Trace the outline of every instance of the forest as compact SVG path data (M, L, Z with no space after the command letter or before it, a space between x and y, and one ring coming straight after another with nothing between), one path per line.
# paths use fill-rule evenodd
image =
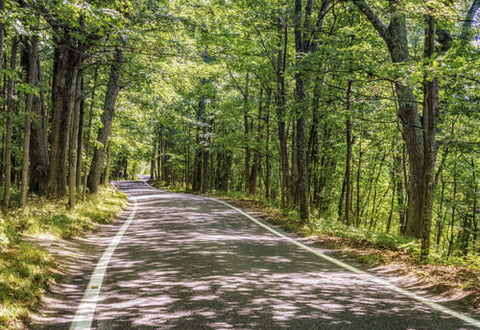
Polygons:
M0 0L0 144L1 202L4 216L31 203L33 197L68 198L69 209L112 179L131 179L142 171L165 185L196 193L235 192L273 204L291 214L299 224L312 227L337 223L387 237L399 237L418 245L419 260L458 258L477 262L480 254L479 158L480 148L480 73L479 0L269 0L95 0ZM3 219L0 223L0 244L5 225Z

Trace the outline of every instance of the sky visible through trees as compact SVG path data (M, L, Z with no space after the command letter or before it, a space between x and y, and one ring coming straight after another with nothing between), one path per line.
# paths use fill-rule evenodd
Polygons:
M299 223L314 227L320 223L360 229L387 239L419 242L419 259L450 258L478 259L480 251L480 209L479 203L480 131L479 0L391 0L387 1L289 0L254 1L246 0L30 1L0 0L0 69L1 199L4 212L27 205L29 196L42 195L51 198L67 196L70 208L110 179L129 178L142 171L167 185L181 187L188 192L236 191L269 202L294 215Z

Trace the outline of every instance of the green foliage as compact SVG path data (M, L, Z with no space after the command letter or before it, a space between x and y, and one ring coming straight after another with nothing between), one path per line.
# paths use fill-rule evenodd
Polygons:
M0 326L9 328L14 326L13 320L22 320L28 322L28 317L29 309L33 308L40 300L43 293L47 288L48 282L56 277L55 272L56 263L43 251L26 243L20 243L10 247L1 247L0 256Z
M31 243L26 243L22 237L29 236L38 237L49 235L65 238L84 235L98 223L109 223L123 209L127 201L127 196L111 188L101 190L99 194L89 197L85 203L81 203L73 210L66 210L66 200L49 201L43 198L31 199L27 207L21 210L13 211L0 219L0 327L17 327L19 320L28 324L30 311L38 304L50 281L54 281L58 276L58 264L45 251Z
M97 223L106 223L112 220L120 211L126 201L126 197L122 194L110 188L102 190L99 194L89 196L86 202L79 205L73 210L66 209L66 201L62 200L53 202L43 198L38 198L25 208L21 210L13 211L3 221L2 232L1 236L5 246L10 246L18 243L21 235L32 235L41 234L47 232L56 236L67 238L75 236L83 235Z
M360 228L346 225L338 221L314 220L312 223L312 234L320 234L351 239L357 241L365 241L369 242L375 246L381 248L383 248L395 251L402 250L406 250L412 252L416 243L401 236L374 231L364 228Z

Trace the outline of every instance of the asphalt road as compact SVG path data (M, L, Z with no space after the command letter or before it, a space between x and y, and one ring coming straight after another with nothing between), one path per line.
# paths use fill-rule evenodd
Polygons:
M279 235L234 209L218 201L198 196L163 192L149 187L143 182L116 182L117 188L130 195L136 206L116 237L111 239L110 252L105 252L102 266L97 266L96 276L103 275L99 282L91 281L81 305L75 304L77 312L72 328L115 329L476 329L476 325L441 310L436 305L430 306L360 271L346 269L344 264L326 260L321 252L298 243L284 234Z

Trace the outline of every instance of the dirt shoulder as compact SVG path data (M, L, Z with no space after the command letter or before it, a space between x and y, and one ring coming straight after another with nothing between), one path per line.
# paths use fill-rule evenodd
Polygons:
M43 295L41 303L32 313L29 328L34 329L64 329L69 327L76 310L81 301L91 273L104 250L118 230L119 226L124 222L131 211L130 207L117 216L113 222L106 224L98 224L91 230L80 237L65 239L57 237L36 237L24 238L28 243L38 247L47 252L55 261L58 266L56 279L49 282L48 291Z
M403 288L421 295L446 306L469 314L477 318L480 317L480 271L457 266L433 265L427 265L421 264L405 251L392 251L384 248L380 248L365 240L361 241L350 239L320 235L306 237L307 242L329 250L333 254L349 259L363 269L387 279L394 284ZM261 219L285 228L288 220L284 215L260 202L219 197L215 197L246 210Z

